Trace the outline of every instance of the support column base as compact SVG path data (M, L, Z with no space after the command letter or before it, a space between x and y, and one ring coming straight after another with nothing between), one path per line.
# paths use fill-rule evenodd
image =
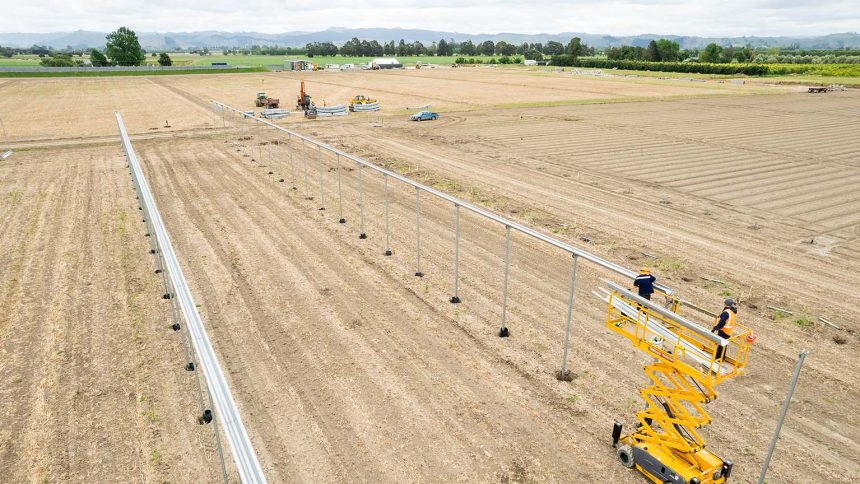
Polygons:
M499 332L498 335L499 337L506 338L510 336L509 329L506 327L502 327Z
M366 239L367 237L366 233L362 233L359 235L359 239Z
M384 256L390 256L392 255L392 251L391 250L387 250L384 252Z
M457 296L452 296L450 299L450 303L457 304L461 302L461 299Z
M572 381L574 377L573 373L569 370L558 370L555 374L557 380L562 381L568 382Z

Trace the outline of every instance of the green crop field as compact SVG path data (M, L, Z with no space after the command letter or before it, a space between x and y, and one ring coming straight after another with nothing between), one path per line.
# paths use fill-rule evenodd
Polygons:
M29 66L36 67L40 66L40 59L38 56L28 55L16 55L10 58L0 57L0 66Z

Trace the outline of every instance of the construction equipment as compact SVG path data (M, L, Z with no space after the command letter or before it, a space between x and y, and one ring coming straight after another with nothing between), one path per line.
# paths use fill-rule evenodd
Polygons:
M297 109L301 110L306 111L310 108L311 104L311 97L306 93L305 88L305 84L302 80L301 83L300 92L297 101Z
M265 92L258 92L256 97L255 104L256 107L263 107L267 109L275 109L279 107L279 99L267 97Z
M351 101L349 106L353 106L357 104L370 104L375 103L378 101L374 99L370 99L370 98L363 95L356 95Z
M749 328L736 324L731 337L726 340L712 333L705 327L677 314L680 305L677 299L667 295L667 308L638 296L621 285L603 280L609 287L596 295L608 303L606 327L630 340L636 348L654 357L655 361L643 369L652 384L639 392L646 403L646 409L636 413L639 424L633 432L622 436L622 424L616 421L612 433L613 445L622 464L640 471L654 483L691 484L723 484L729 478L733 464L705 448L705 443L697 429L710 424L711 420L703 406L717 398L714 387L723 381L743 374L749 349L755 338Z
M379 105L377 100L367 97L363 95L356 95L351 101L349 106L349 110L353 112L358 111L375 111L379 109Z

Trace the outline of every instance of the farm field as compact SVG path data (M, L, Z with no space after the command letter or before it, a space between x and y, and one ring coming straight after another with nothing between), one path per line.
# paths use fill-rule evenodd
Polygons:
M513 337L498 339L504 248L503 228L464 215L459 305L451 305L452 207L421 196L422 278L415 278L415 192L390 185L393 257L385 257L381 178L365 175L367 239L359 239L357 169L344 165L344 225L338 224L334 158L308 153L290 170L287 145L273 145L275 131L229 124L208 107L212 98L249 110L255 92L262 89L290 105L302 77L315 101L344 102L357 93L379 98L384 107L382 128L360 115L311 121L293 115L279 123L488 208L625 266L651 265L662 281L693 302L715 311L726 294L742 298L740 320L758 333L746 376L717 387L721 397L707 407L715 422L706 434L710 449L735 461L734 481L749 482L757 475L797 352L812 349L767 478L774 482L844 481L857 474L857 347L858 227L856 114L860 96L852 91L812 96L797 89L650 79L609 79L503 70L438 68L425 71L195 76L156 79L0 80L0 116L7 134L0 144L22 150L0 165L0 200L15 198L7 179L29 179L23 194L42 191L67 204L97 203L133 210L134 200L116 138L112 110L122 111L204 320L269 481L362 481L645 482L619 464L608 442L613 419L632 425L647 359L602 325L607 308L590 293L611 275L586 264L580 265L570 365L577 378L568 384L557 381L571 259L517 235L513 238L508 323ZM143 281L155 295L145 307L153 345L167 345L166 326L143 237L127 236ZM13 377L26 367L20 347L5 333L0 396L16 390ZM201 429L170 408L163 410L174 423L157 438L182 442L175 451L193 461L195 442L173 434ZM153 464L144 448L139 463L153 480L192 481L178 469L199 469L200 463ZM443 113L436 123L405 122L405 107L428 103ZM14 475L74 479L77 474L35 473L30 461L12 460ZM821 323L794 323L802 316L830 318L848 330L839 332ZM180 347L161 351L151 366L175 364ZM798 317L774 320L766 305L791 308ZM63 367L46 351L36 358L51 372ZM35 431L25 426L1 435L10 443ZM91 279L121 294L115 275ZM18 212L58 212L32 203L15 207ZM11 312L8 328L38 319ZM122 323L101 318L100 322L122 339ZM23 171L32 165L45 166L46 181ZM79 180L62 191L47 181L66 178ZM73 234L56 248L79 247L83 238ZM21 228L3 235L28 248ZM35 120L26 111L49 112L53 104L58 114ZM120 252L124 244L114 236L100 243ZM10 253L5 264L37 258ZM103 378L97 368L85 367L82 376ZM137 408L127 410L130 421L145 419ZM132 439L136 432L121 426L116 435ZM56 413L59 403L47 400L44 407ZM172 375L147 380L167 385ZM116 361L122 372L134 364ZM94 415L88 406L76 414Z
M221 470L213 466L214 437L210 428L197 425L196 387L192 375L182 369L185 359L181 341L169 328L169 312L155 277L121 151L114 145L107 147L67 147L19 152L0 164L0 273L0 464L0 474L6 482L178 481L217 480Z

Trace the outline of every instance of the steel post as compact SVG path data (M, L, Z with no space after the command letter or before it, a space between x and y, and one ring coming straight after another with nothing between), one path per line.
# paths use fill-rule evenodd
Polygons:
M288 137L287 145L288 149L290 169L291 173L291 187L293 190L297 190L296 179L296 174L293 151L294 151L292 140L292 136L291 133Z
M392 252L390 246L390 236L389 213L388 183L388 176L386 173L384 176L384 208L385 220L386 242L386 249L384 253L385 256L391 256Z
M458 274L460 239L460 205L455 203L455 245L454 270L453 295L450 300L450 302L455 304L461 302L459 295L459 279Z
M319 210L325 210L324 188L323 177L324 165L322 159L321 149L320 145L317 145L317 157L319 165L319 181L320 201L320 205Z
M280 170L279 171L280 173L279 182L284 183L286 175L285 172L285 161L280 157L284 154L281 153L281 148L283 144L281 135L280 134L277 136L278 146L278 162Z
M510 246L511 234L510 236L511 227L508 225L505 226L505 263L504 274L503 295L502 318L502 322L499 334L500 337L507 337L509 333L506 323L507 319L507 309L508 289L509 277L510 255Z
M343 215L343 209L341 173L341 161L340 154L338 153L336 154L337 166L336 170L337 172L337 186L338 194L339 216L339 223L345 223L346 221Z
M420 189L416 188L415 192L416 194L416 269L415 276L419 277L423 277L424 274L421 271L421 248L420 241L421 243L420 234Z
M359 196L360 220L360 232L359 239L366 239L367 237L365 230L364 209L364 202L363 179L363 165L359 164L358 167L358 174Z
M577 264L578 258L574 253L573 257L571 279L568 298L568 305L566 317L565 335L564 339L563 358L559 379L566 380L568 372L567 367L570 334L575 294L577 270Z
M307 162L307 152L304 139L302 139L301 151L301 155L303 164L304 180L305 188L305 200L311 200L309 193L308 169Z
M796 365L785 397L769 447L759 475L758 484L763 484L766 473L773 453L785 418L794 392L798 381L801 369L807 355L807 350L802 350L799 355L799 358Z

